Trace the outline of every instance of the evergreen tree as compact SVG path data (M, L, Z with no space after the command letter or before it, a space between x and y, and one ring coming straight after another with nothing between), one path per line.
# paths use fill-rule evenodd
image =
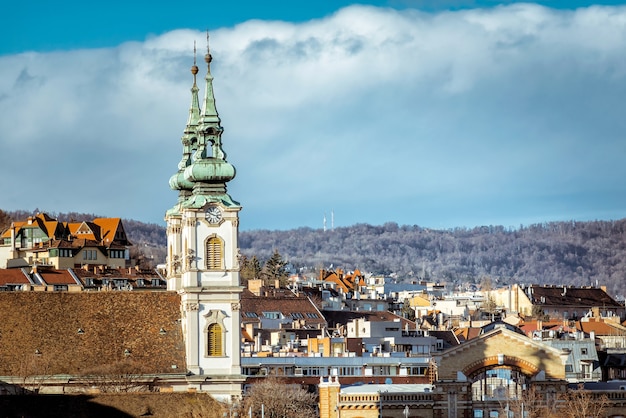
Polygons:
M261 269L261 264L256 255L255 255L250 258L244 255L240 255L240 279L242 286L247 286L249 280L253 280L258 279L261 275L262 267Z
M286 287L288 275L286 268L287 262L284 261L278 250L274 250L274 252L270 258L266 261L261 272L261 276L263 280L264 286L270 287L278 280L281 288Z
M402 315L403 317L408 319L411 321L415 321L416 317L415 314L415 310L411 307L410 300L411 299L405 298L403 302L402 311L401 309Z

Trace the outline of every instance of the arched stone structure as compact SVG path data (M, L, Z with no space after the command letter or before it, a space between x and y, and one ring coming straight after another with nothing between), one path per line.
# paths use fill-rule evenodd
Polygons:
M433 418L470 418L476 416L488 417L491 411L501 410L507 404L522 398L533 385L540 394L548 400L558 391L562 391L566 389L564 368L566 353L535 341L512 329L503 326L492 328L487 332L472 340L444 352L438 362L438 379L436 383Z
M482 370L502 366L507 366L518 370L526 376L532 377L538 374L541 370L536 365L519 357L507 355L500 356L498 355L483 358L475 361L465 367L461 372L470 379L477 373Z

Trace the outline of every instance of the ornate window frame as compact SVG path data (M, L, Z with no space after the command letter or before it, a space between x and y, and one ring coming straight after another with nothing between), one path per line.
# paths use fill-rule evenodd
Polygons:
M205 247L205 268L208 270L223 270L225 265L225 247L224 240L216 234L212 234L206 238L204 243Z
M226 339L227 329L224 324L224 319L228 317L226 313L220 310L210 310L205 316L206 324L204 331L205 349L204 354L204 358L226 357L225 349L226 347ZM215 329L219 330L220 346L215 350L211 343L212 339L212 332L219 332Z

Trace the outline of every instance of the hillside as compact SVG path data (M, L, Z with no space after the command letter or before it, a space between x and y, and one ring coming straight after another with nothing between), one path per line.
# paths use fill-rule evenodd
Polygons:
M320 229L302 228L284 231L244 231L240 233L240 246L242 254L265 260L276 250L296 268L317 269L331 266L348 270L358 268L364 271L387 275L396 274L399 279L416 280L424 279L451 282L463 287L472 283L480 283L486 276L499 285L514 283L560 284L571 285L605 285L610 294L621 299L626 293L626 219L616 221L552 222L509 229L499 226L439 230L389 223L379 226L361 224L324 231ZM164 227L132 220L123 220L128 235L135 246L134 251L155 263L164 262L166 240ZM93 218L97 215L71 214L51 214L61 220ZM7 212L10 218L23 219L26 212Z
M275 248L296 267L318 268L331 266L390 275L395 272L399 278L415 280L422 279L452 282L462 287L471 283L480 283L485 276L499 285L514 283L563 284L568 285L605 285L611 295L622 298L626 291L626 219L616 221L570 222L555 222L510 229L498 226L488 226L470 229L436 230L412 226L400 226L394 223L377 226L362 224L327 231L304 228L286 231L252 231L240 233L240 245L242 253L248 255L256 254L260 259L267 259Z

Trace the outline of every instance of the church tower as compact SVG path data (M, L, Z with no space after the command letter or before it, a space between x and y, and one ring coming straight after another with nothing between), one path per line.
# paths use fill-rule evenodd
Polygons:
M188 120L181 140L183 151L177 173L170 178L170 187L178 192L178 200L175 206L166 212L168 253L167 258L167 274L168 290L177 291L181 296L182 329L185 340L189 387L208 392L217 398L227 399L233 396L240 396L244 377L241 373L240 354L240 296L242 289L239 282L238 245L238 232L240 204L227 194L226 184L235 177L235 168L227 161L222 146L223 129L216 109L210 65L212 58L209 51L207 34L206 74L204 99L200 108L196 76L198 72L194 55L192 97Z

